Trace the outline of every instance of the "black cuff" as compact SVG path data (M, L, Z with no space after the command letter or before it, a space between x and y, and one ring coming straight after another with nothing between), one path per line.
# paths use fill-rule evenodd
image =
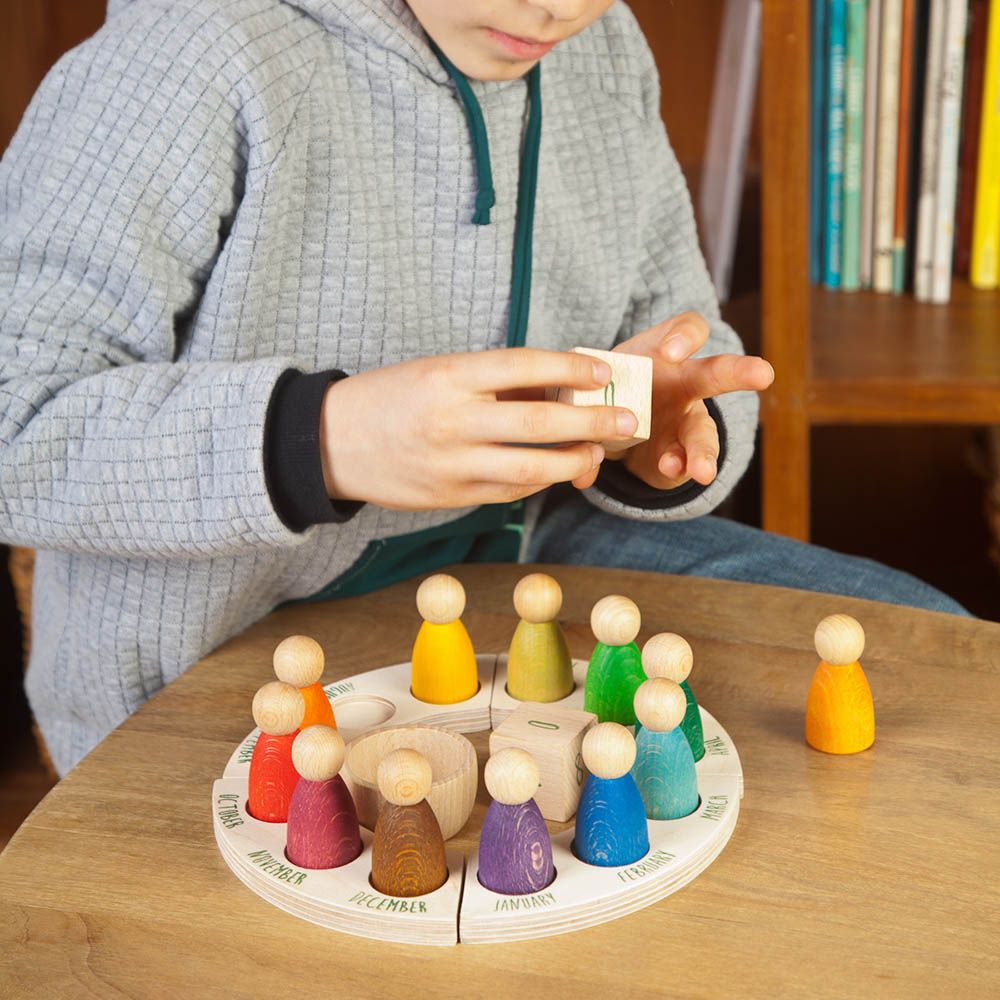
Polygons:
M594 485L609 497L621 503L646 510L661 510L679 506L692 500L709 488L691 479L675 489L661 490L647 484L629 471L623 461L604 461ZM725 460L727 444L725 426L719 408L713 399L706 399L705 404L718 429L720 444L718 464L719 469Z
M323 476L320 449L320 422L323 399L329 383L348 377L343 371L335 369L306 375L295 369L287 369L279 378L273 390L265 420L263 461L267 488L272 504L284 524L292 531L302 531L314 524L347 522L364 506L362 501L331 500L327 494Z

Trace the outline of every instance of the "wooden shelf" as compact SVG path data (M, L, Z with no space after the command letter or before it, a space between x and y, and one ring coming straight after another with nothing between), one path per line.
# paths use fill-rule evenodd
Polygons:
M973 290L965 281L955 281L948 305L919 304L911 295L889 295L870 292L842 293L814 287L811 291L810 373L804 386L809 423L1000 423L1000 294Z
M809 537L810 429L818 424L1000 424L1000 296L955 283L950 304L939 306L919 304L910 296L828 292L808 286L809 181L810 5L799 0L764 0L759 104L761 116L762 348L777 372L775 383L763 398L763 525L767 529L805 540Z

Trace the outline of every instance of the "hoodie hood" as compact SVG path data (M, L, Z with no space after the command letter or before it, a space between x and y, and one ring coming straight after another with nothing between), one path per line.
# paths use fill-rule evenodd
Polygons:
M301 11L329 30L360 35L409 62L436 81L443 84L448 82L448 74L435 54L428 36L405 0L281 0L285 4Z
M436 82L447 85L449 76L432 49L430 40L405 0L278 0L281 4L298 10L332 32L359 36L404 59ZM107 17L111 18L135 0L107 0Z
M436 83L454 88L467 120L477 177L478 191L472 224L487 225L491 222L490 210L496 204L488 139L482 110L470 82L432 42L405 0L277 0L315 21L331 33L357 37L403 59ZM525 343L530 299L534 216L541 128L541 100L540 67L536 65L526 76L529 112L520 161L508 336L508 346L521 346ZM107 17L112 18L133 0L108 0Z

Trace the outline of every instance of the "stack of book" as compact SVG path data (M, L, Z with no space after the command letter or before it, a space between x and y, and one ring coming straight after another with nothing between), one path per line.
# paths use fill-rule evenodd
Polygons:
M1000 0L812 0L810 271L812 280L846 292L863 288L899 293L909 290L921 301L948 302L953 273L978 288L995 289L1000 285Z

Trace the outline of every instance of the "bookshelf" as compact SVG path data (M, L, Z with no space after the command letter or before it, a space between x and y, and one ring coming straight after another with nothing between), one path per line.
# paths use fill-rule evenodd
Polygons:
M832 292L810 285L808 272L809 70L809 4L798 0L764 0L760 92L762 185L762 349L777 371L776 383L762 399L762 485L763 527L805 541L809 536L810 429L817 425L958 424L1000 424L1000 294L973 290L965 281L955 280L948 305L919 304L909 293L897 296L865 292Z

